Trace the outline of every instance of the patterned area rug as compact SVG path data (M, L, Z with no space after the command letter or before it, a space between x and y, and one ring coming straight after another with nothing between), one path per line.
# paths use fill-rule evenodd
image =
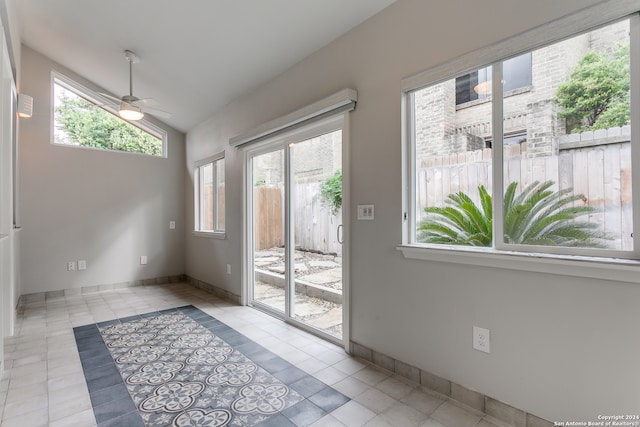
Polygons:
M192 306L178 308L74 328L76 340L98 426L173 426L177 427L188 426L307 426L347 402L349 398L287 362L223 323Z

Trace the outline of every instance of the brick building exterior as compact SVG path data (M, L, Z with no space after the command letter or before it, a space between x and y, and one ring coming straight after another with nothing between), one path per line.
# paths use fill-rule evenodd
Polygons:
M628 38L628 22L620 22L531 52L530 62L531 72L530 83L504 92L504 126L505 144L518 143L523 144L522 150L529 157L547 156L557 154L560 148L558 142L559 137L566 134L564 119L558 118L558 108L554 100L558 86L567 81L576 65L589 50L611 53L621 43ZM492 138L490 95L466 102L456 104L456 78L415 92L415 129L416 151L418 159L477 150L491 145ZM503 79L508 78L506 71Z

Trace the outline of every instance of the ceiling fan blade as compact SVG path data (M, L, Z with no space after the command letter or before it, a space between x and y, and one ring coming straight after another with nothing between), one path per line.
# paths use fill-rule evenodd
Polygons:
M171 114L168 112L161 110L153 108L141 107L142 111L150 114L160 118L171 118Z
M132 104L140 107L149 106L157 106L158 102L149 96L148 98L143 98L135 100L137 101L132 102Z

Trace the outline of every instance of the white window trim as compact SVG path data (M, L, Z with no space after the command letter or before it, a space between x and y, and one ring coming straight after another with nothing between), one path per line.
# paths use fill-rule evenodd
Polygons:
M491 248L478 249L471 247L445 246L441 247L403 244L396 248L408 259L469 265L474 266L543 273L586 278L636 283L640 283L640 261L624 259L587 257L574 256L570 257L550 254L515 252L504 251Z
M412 244L411 239L416 226L414 189L415 185L415 148L412 140L413 124L412 93L416 90L443 82L457 75L462 75L480 67L489 65L607 24L638 13L639 8L636 0L621 0L596 5L482 49L404 79L402 83L402 147L403 169L402 179L403 195L403 213L402 244L396 247L405 258L412 259L524 271L539 272L569 276L636 283L640 283L640 260L559 254L509 251L504 244L496 244L494 248L480 248L457 246ZM632 43L631 56L631 81L640 81L640 42ZM631 117L639 117L640 84L632 86ZM640 202L640 173L633 173L632 184L635 210ZM637 19L631 19L632 40L640 31ZM494 187L498 186L497 199L502 204L502 180L494 180ZM632 170L640 172L640 155L635 155L632 161ZM639 128L632 129L632 146L638 147ZM502 221L502 211L494 209L494 223ZM634 230L640 230L640 215L634 215ZM503 89L496 83L500 76L494 79L494 93L501 94ZM640 251L638 240L634 241L634 250L631 255L636 257ZM502 120L494 120L495 131L501 133ZM501 152L492 159L501 162ZM493 115L502 117L500 108ZM611 256L616 257L616 253L611 250ZM625 256L630 256L629 252L625 252Z
M51 73L51 112L52 116L51 121L51 145L58 147L68 147L80 149L103 151L114 153L119 153L148 156L152 158L167 158L168 154L167 131L144 119L134 122L128 121L120 118L115 108L110 106L113 102L100 95L95 91L62 74L54 70ZM57 84L67 87L71 91L78 92L81 97L128 123L155 137L159 138L162 142L162 154L157 156L149 154L129 151L113 150L77 145L57 144L54 137L55 127L55 102L54 85Z
M224 231L202 231L194 230L191 234L197 237L213 239L222 239L220 240L226 239L226 232Z
M194 162L194 228L199 228L201 216L202 216L200 203L201 199L201 186L199 174L200 167L208 164L213 163L225 158L225 150L209 157ZM226 226L225 230L203 231L205 230L193 229L192 234L197 237L215 239L226 239ZM216 205L215 207L216 211L218 208Z

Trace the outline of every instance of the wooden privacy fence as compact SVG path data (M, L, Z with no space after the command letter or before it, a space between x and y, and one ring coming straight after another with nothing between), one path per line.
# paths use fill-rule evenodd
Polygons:
M534 182L551 180L555 183L553 190L572 188L574 193L585 195L584 203L597 209L597 213L589 215L588 221L599 224L601 230L609 234L613 239L607 243L612 249L632 249L631 168L631 151L630 141L561 151L559 155L527 158L519 144L506 147L504 157L504 189L512 182L519 182L519 190ZM417 172L416 180L418 219L424 217L424 208L431 206L442 206L448 195L457 192L464 192L478 203L478 185L484 185L491 193L492 179L491 148L463 153L432 157L421 165Z
M261 250L276 247L280 247L284 245L284 206L283 193L281 187L267 186L254 187L254 232L255 250Z
M295 243L296 247L326 253L342 254L342 247L337 238L338 227L341 223L342 211L338 212L336 216L331 215L329 207L323 205L320 193L321 182L317 181L306 182L299 179L294 186L292 201L294 208L295 228L294 226Z
M321 182L297 182L292 193L292 201L294 208L294 232L296 248L324 253L335 253L341 256L342 250L342 245L338 243L337 235L341 211L335 216L331 215L328 207L323 206L319 193ZM256 186L254 190L254 208L255 250L261 250L283 246L284 242L284 203L283 188L274 186Z

